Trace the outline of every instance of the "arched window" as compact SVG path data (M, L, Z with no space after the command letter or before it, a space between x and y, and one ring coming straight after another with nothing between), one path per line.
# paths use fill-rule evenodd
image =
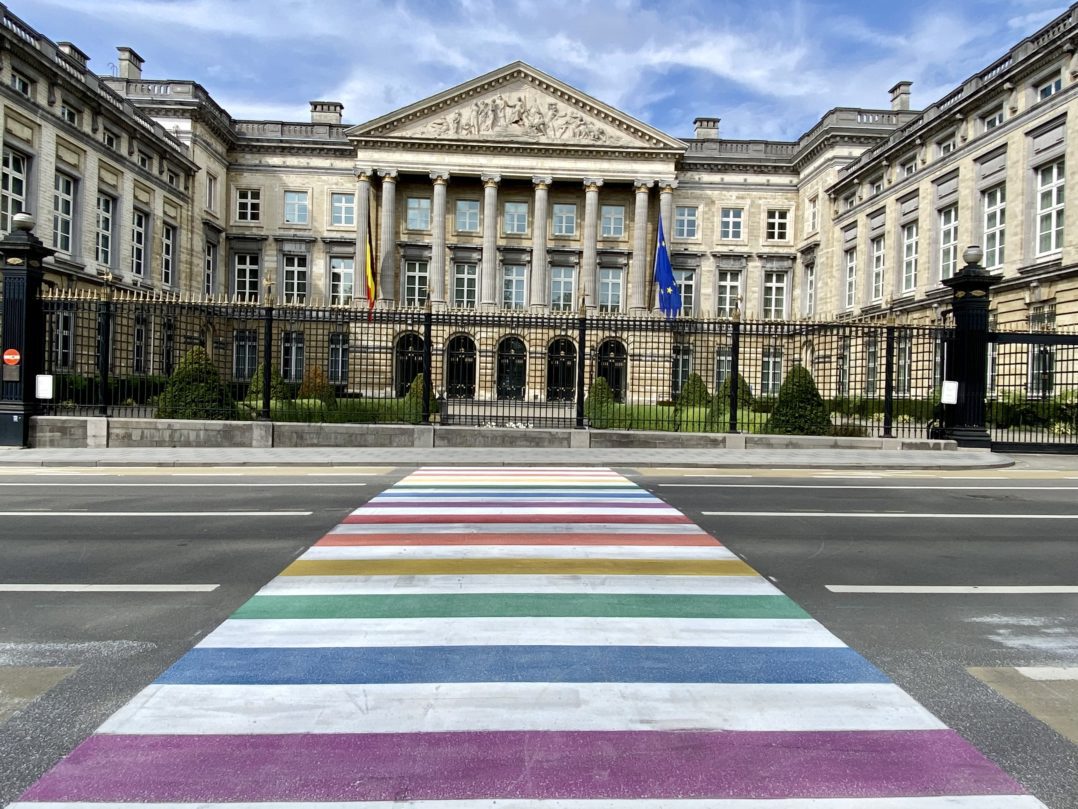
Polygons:
M526 366L527 362L525 345L519 337L510 336L504 338L499 342L497 352L497 399L502 400L523 400L526 381Z
M398 337L394 352L394 385L397 396L404 396L415 378L423 374L424 369L423 360L424 342L420 335L413 333L405 333Z
M598 347L597 358L596 376L605 378L612 391L617 402L623 401L626 388L627 366L627 353L624 344L619 340L611 338L602 342Z
M564 337L555 338L549 345L547 353L547 384L546 388L547 400L552 402L561 401L573 401L574 397L576 381L576 360L577 356L576 347L572 340Z
M469 336L461 334L453 337L447 342L445 369L445 394L447 398L462 399L474 399L476 384L476 359L477 353L475 343Z

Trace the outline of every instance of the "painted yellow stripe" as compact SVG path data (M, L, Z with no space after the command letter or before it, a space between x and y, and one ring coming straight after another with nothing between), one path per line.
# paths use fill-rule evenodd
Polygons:
M751 576L756 572L741 560L567 559L547 558L519 559L457 559L358 560L297 560L287 567L281 575L287 576L472 575L508 575L517 574L721 576Z

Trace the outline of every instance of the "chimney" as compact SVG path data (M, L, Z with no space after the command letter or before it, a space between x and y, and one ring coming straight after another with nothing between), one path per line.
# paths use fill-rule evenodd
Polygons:
M891 109L894 111L908 111L910 108L910 89L913 83L909 81L900 81L889 91L891 94Z
M118 47L118 67L119 77L126 80L132 80L136 81L141 80L141 72L144 61L133 49L126 47Z
M86 67L90 57L75 45L69 42L58 42L57 45L60 51L77 62L83 67Z
M334 101L310 101L311 119L311 123L316 124L325 124L340 125L342 122L343 103Z
M696 139L719 140L719 128L720 118L715 118L699 117L694 120L695 136Z

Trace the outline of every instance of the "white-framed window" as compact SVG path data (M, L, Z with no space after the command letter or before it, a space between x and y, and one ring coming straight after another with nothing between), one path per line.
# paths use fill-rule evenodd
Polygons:
M674 223L674 234L675 238L689 239L696 238L698 234L698 208L695 206L675 206Z
M763 307L762 316L766 319L777 320L785 317L786 307L787 273L780 271L766 271L764 275L763 294Z
M211 174L206 174L206 193L205 206L207 210L215 212L218 210L218 191L219 187L218 176Z
M165 173L166 181L169 185L174 187L178 187L179 181L179 175L173 169L168 168Z
M478 265L473 262L458 262L454 266L453 305L458 308L475 308L477 303L477 291Z
M51 347L53 364L53 370L71 370L73 362L73 334L75 322L74 311L68 308L62 308L53 312L53 338Z
M71 125L77 127L80 125L81 117L81 111L76 107L72 105L65 100L61 102L60 111L60 116L62 120Z
M259 298L260 266L260 256L256 253L236 253L234 257L234 289L237 302L258 302Z
M1062 88L1062 78L1061 73L1057 72L1038 81L1036 89L1038 100L1044 100L1060 92Z
M847 335L840 339L839 350L836 358L837 382L837 391L840 396L848 396L850 391L850 363L851 340Z
M766 218L766 224L765 239L771 241L784 241L788 239L788 222L789 210L776 210L772 209L767 211Z
M355 293L355 262L353 257L343 257L335 256L330 258L330 305L337 306L343 306L351 303Z
M575 291L575 268L563 267L550 267L551 288L550 299L551 311L569 312L573 310Z
M4 148L0 178L0 231L7 233L12 229L11 217L26 210L27 189L30 161L23 154Z
M107 128L102 128L102 142L106 148L113 150L119 150L120 136L115 132Z
M912 292L916 289L918 272L919 235L918 222L914 221L902 226L903 254L902 291L905 293Z
M75 193L76 193L76 180L70 176L57 172L54 178L53 211L53 232L52 245L54 249L71 254L73 246Z
M11 70L10 87L17 93L27 98L32 98L33 90L33 82L25 75L15 70Z
M909 177L915 174L917 170L917 162L915 158L902 162L899 168L900 176L904 178Z
M956 147L956 139L953 134L936 142L936 151L937 157L943 157L955 151Z
M431 199L426 197L408 197L406 201L406 229L411 230L428 231L431 227Z
M622 308L623 288L623 270L616 268L599 268L599 285L598 308L600 312L620 312Z
M283 259L283 302L287 304L305 304L308 287L308 257L304 254L284 254Z
M329 336L328 381L335 384L347 384L349 377L349 336L347 332L332 332Z
M504 225L504 233L510 235L523 235L528 233L528 213L529 205L525 202L506 202L503 209Z
M845 272L845 308L850 309L854 308L856 301L856 280L857 268L856 249L845 250L844 256Z
M165 223L162 228L162 284L166 286L172 286L174 282L174 273L176 257L176 251L178 246L177 229L175 225Z
M603 238L623 238L625 234L625 207L620 205L601 205L601 234Z
M853 209L857 203L856 193L850 193L843 197L842 202L842 210L847 211Z
M455 226L457 232L468 233L475 233L479 231L480 227L480 201L472 199L461 199L456 201L455 208Z
M237 189L237 195L236 220L240 222L259 222L261 219L261 191L258 189L242 189Z
M503 291L502 300L503 308L510 309L524 309L525 302L526 267L519 265L503 265Z
M883 175L878 175L871 179L868 184L870 193L872 196L876 196L882 193L884 189L884 180Z
M725 380L730 377L732 370L732 361L733 357L731 347L724 345L716 346L715 353L714 388L717 393L722 386Z
M981 127L981 131L986 132L991 131L1004 123L1004 110L1002 104L981 115L980 119Z
M942 209L938 212L939 230L939 253L940 275L941 280L952 277L957 269L958 249L958 210L956 204Z
M783 356L781 347L773 346L767 346L763 349L761 361L761 380L760 391L761 395L770 396L777 395L782 382L783 372Z
M816 287L816 272L815 263L805 267L804 304L804 312L805 316L812 316L815 311Z
M301 382L304 375L305 344L304 333L297 331L286 331L281 334L282 359L281 370L283 380L290 382Z
M743 231L742 227L743 221L743 208L722 208L720 212L720 240L741 240Z
M694 312L695 290L695 271L690 269L674 269L673 276L679 290L682 305L681 316L692 316Z
M148 217L146 213L138 209L133 209L132 216L132 228L131 239L132 243L131 262L131 272L138 277L144 277L146 266L146 249L148 222Z
M203 267L204 273L204 293L208 296L213 296L216 292L217 280L217 272L219 253L219 249L217 244L212 242L206 242L205 246Z
M147 324L146 315L142 312L136 312L132 333L132 371L137 374L144 374L146 370L146 330Z
M692 347L684 343L674 343L672 347L671 366L671 399L677 398L692 372Z
M286 224L299 225L305 225L309 223L309 210L308 191L284 191L284 220Z
M152 169L152 157L147 153L143 151L139 151L136 156L136 160L140 168L148 171Z
M896 335L895 344L895 379L896 393L901 396L909 396L912 388L912 337L909 331L904 330Z
M253 329L241 329L234 332L233 340L234 362L234 379L241 381L251 380L258 366L258 348L257 331Z
M553 213L552 217L553 225L553 235L564 237L571 237L576 235L577 226L576 205L572 204L557 203L553 205Z
M403 302L405 306L420 307L426 305L429 281L429 263L424 260L407 260L405 264Z
M819 200L818 196L814 196L809 200L807 209L806 224L806 235L817 232L819 225Z
M879 236L871 240L870 247L872 262L871 291L872 301L878 302L883 299L885 280L885 268L886 264L885 253L885 236Z
M1063 159L1037 169L1037 256L1044 255L1062 249L1064 230L1064 207L1065 165Z
M739 303L741 279L741 272L736 270L719 270L717 274L716 307L716 315L722 317L729 317L741 307Z
M989 268L1001 267L1005 261L1006 205L1006 192L1005 185L1001 184L982 192L984 239L984 267Z
M339 227L354 227L356 223L355 214L355 193L332 192L330 196L331 220L331 225Z
M112 266L114 257L113 247L115 222L116 202L115 198L106 194L98 194L96 213L96 243L95 258L98 263L107 266Z
M871 333L865 337L865 373L863 395L871 398L877 395L879 363L879 341L877 333Z

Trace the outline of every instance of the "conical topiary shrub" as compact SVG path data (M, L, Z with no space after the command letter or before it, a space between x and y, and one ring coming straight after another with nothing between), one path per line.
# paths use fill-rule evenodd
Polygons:
M276 400L291 400L291 389L288 384L283 378L279 370L275 365L271 365L270 391L271 399ZM263 374L265 365L260 362L251 378L246 399L258 402L262 402L263 392Z
M325 371L316 365L306 369L303 379L297 394L297 400L318 400L326 407L331 408L336 406L336 396L333 386L329 383Z
M161 418L186 419L227 419L233 416L233 404L230 389L221 381L218 371L203 347L194 347L183 356L158 399L156 417Z
M764 428L764 432L774 434L807 435L826 435L831 431L831 425L828 410L817 388L810 372L802 365L796 364L788 373L780 388L775 406Z
M729 402L732 379L731 375L727 374L712 399L711 408L713 413L727 413L729 409ZM750 387L739 372L736 376L737 392L737 407L740 412L749 412L753 401L753 395Z
M677 400L677 406L682 408L691 407L705 407L710 404L711 400L706 384L700 375L696 373L691 373L686 380L679 393Z
M584 405L585 415L592 427L605 428L616 404L613 391L604 377L599 376L593 379Z

